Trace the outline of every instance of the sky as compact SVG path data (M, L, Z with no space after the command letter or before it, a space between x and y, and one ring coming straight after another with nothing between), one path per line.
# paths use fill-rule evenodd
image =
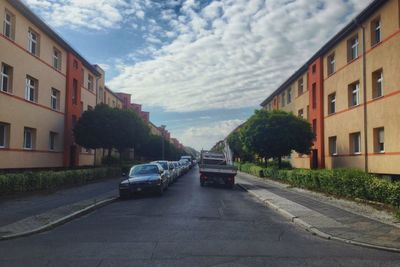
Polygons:
M254 110L260 108L260 103L313 55L319 48L357 15L372 0L24 0L26 4L91 63L100 65L106 72L106 83L113 91L131 93L133 102L143 104L143 110L150 111L150 120L157 125L165 124L170 133L184 144L199 149L208 149L253 114Z

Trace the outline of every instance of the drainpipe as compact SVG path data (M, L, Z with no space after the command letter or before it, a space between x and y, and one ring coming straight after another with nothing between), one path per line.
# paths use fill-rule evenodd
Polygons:
M364 157L365 163L365 171L367 174L369 170L368 165L368 135L367 104L367 95L366 74L366 48L365 31L366 31L364 26L356 20L354 20L354 23L360 27L361 27L362 31L362 61L363 67L362 65L363 71L362 69L363 75L362 79L363 83L363 97L364 125L364 149L365 153Z

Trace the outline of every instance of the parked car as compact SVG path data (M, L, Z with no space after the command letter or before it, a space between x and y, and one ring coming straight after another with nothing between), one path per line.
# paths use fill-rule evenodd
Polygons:
M177 177L179 177L183 175L183 169L181 165L178 165L180 164L176 161L173 161L172 163L175 167L175 169L177 173Z
M168 161L162 160L158 160L160 161L154 161L151 163L155 163L160 164L165 171L168 178L168 184L172 184L174 180L173 172L172 168L172 164L171 166Z
M177 180L178 176L178 171L174 164L172 163L174 162L168 162L169 170L170 170L170 174L172 178L172 181L175 182Z
M189 164L188 160L182 159L183 160L179 160L179 161L183 167L184 168L184 172L187 173L189 171L190 167L190 162Z
M161 165L152 163L154 164L142 164L134 166L130 169L128 176L124 180L120 182L119 187L119 194L121 198L127 197L135 193L153 191L151 192L156 192L160 195L162 195L164 190L168 188L168 180L167 175Z

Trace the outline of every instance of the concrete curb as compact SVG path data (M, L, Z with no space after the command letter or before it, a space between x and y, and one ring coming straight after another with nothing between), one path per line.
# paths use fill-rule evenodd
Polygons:
M381 246L353 240L343 238L331 235L320 230L314 226L311 225L296 216L272 203L267 199L261 199L258 195L254 193L249 191L243 184L235 184L252 195L263 202L267 206L274 210L278 213L292 222L296 225L304 229L312 234L325 239L330 240L334 240L342 242L353 245L381 250L400 253L400 249L396 248Z
M42 232L49 230L66 223L74 219L82 216L91 212L92 211L107 205L110 204L118 199L118 197L111 197L88 206L80 210L74 212L56 220L49 223L40 227L27 231L15 234L0 236L0 241L8 240L16 238L21 237L27 236Z

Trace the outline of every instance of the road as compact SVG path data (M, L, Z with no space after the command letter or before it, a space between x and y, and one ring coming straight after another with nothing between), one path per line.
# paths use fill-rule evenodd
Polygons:
M190 266L400 266L400 254L358 247L334 241L324 240L310 234L288 222L282 217L265 207L239 188L231 189L211 187L200 188L198 178L198 170L194 169L166 191L164 196L144 196L116 202L69 223L47 232L28 237L0 242L0 266Z

